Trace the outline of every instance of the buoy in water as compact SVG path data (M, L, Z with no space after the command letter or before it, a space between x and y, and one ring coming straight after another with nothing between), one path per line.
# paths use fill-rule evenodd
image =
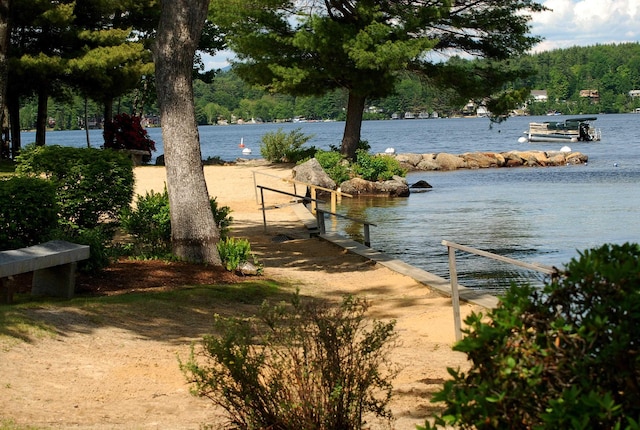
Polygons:
M571 148L567 146L563 146L560 150L560 152L562 152L566 153L571 152Z
M390 148L386 148L385 151L386 154L395 154L395 148L389 147Z
M243 138L241 138L241 141L239 145L237 145L241 148L244 148L245 146L243 140Z
M249 148L245 148L242 150L242 154L245 155L250 155L252 152L253 151Z
M525 137L523 136L519 138L518 139L518 143L525 143L529 140Z

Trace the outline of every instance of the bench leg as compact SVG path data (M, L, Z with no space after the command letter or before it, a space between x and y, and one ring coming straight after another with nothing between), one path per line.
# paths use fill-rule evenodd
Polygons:
M34 271L33 275L32 290L31 295L42 295L69 298L73 297L75 290L75 270L78 263L71 263Z
M13 303L13 296L15 287L14 282L12 277L6 277L0 279L0 304L9 304Z

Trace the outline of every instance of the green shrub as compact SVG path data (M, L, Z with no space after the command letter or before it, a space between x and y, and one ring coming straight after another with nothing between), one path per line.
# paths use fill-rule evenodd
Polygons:
M580 253L580 258L571 260L560 279L549 283L542 290L527 286L511 288L496 309L490 311L486 318L476 313L467 318L466 337L455 346L456 350L466 353L471 366L467 372L449 369L453 377L433 400L445 402L445 410L436 419L433 428L448 425L457 428L588 429L639 428L640 414L640 245L627 243L622 245L607 245Z
M105 224L90 228L76 228L72 226L66 225L53 233L53 238L90 246L90 258L78 262L78 270L89 273L97 271L109 266L112 259L119 255L112 245L112 239L114 235L114 230L112 225Z
M251 252L250 244L248 240L229 237L218 242L217 247L222 262L228 271L234 271L244 263L247 262L253 263L254 265L258 266L257 260Z
M287 134L280 128L275 132L270 132L265 134L262 138L262 142L260 146L261 155L267 160L272 162L297 163L298 161L312 157L316 151L316 147L302 148L305 143L313 137L313 135L304 135L299 128L291 131Z
M55 186L49 181L38 178L13 177L8 179L0 180L0 236L0 250L20 248L37 244L45 241L51 238L51 233L58 225L58 206Z
M338 184L351 179L352 173L349 163L338 151L328 151L318 150L315 155L316 159L328 176Z
M370 181L381 181L390 180L395 175L402 176L406 176L406 171L402 169L399 162L393 156L379 154L373 155L363 150L357 150L356 161L354 165L354 172L363 179Z
M90 229L105 221L116 221L122 209L130 205L133 197L134 180L132 163L126 155L116 151L87 148L79 148L56 146L40 146L30 145L24 148L17 160L16 172L22 175L43 176L55 184L62 220L83 229Z
M146 257L164 257L171 253L171 224L169 198L166 187L163 193L148 192L143 196L137 195L135 206L123 209L121 216L121 224L124 230L133 237L136 243L135 249L131 250L134 255ZM221 240L227 237L232 219L230 215L231 209L227 206L219 207L216 198L212 196L210 203L214 219L219 229Z
M181 368L194 387L194 393L207 397L226 410L231 425L237 429L322 430L340 430L361 429L367 414L387 422L392 416L387 407L392 391L391 380L397 371L388 358L394 335L394 322L366 321L367 303L352 297L345 298L341 305L302 303L296 294L292 306L263 304L257 320L215 317L215 334L204 337L202 358L193 352L189 361L181 364Z

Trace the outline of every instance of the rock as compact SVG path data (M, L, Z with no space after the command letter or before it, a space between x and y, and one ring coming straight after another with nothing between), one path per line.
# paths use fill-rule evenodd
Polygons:
M440 170L440 166L438 164L435 160L435 154L422 154L421 159L416 166L416 169L422 171L431 171Z
M429 183L423 180L420 180L409 187L412 189L426 189L433 188Z
M314 157L306 162L296 166L293 169L293 179L298 181L333 190L336 189L336 183L329 177L320 164Z
M571 153L566 155L566 163L571 164L583 164L587 162L589 158L585 155L580 153Z
M499 154L491 153L463 153L463 158L468 168L486 168L499 167L504 164L504 157L497 158Z
M454 170L467 167L464 159L459 156L445 153L440 153L436 155L435 160L436 164L438 164L440 168L439 170Z
M255 276L259 274L259 268L251 262L246 261L242 263L236 268L236 273L246 276Z
M359 178L354 178L340 184L341 191L354 195L401 197L407 197L410 193L408 185L403 177L401 180L394 179L381 182L375 182L369 181Z
M422 154L399 154L394 158L400 163L401 167L410 171L416 170L418 165L422 160Z

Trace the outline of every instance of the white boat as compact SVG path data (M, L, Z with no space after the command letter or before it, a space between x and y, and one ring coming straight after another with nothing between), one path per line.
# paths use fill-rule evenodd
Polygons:
M521 138L522 141L535 142L578 142L601 141L601 131L593 126L592 122L596 120L596 117L583 117L581 118L573 118L562 121L531 122L529 125L529 130L525 132L525 138Z

